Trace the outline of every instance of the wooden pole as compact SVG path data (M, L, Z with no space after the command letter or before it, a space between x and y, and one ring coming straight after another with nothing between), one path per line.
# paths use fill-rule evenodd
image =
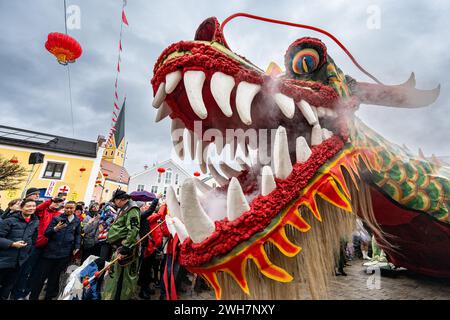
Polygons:
M95 278L99 278L103 272L104 273L107 270L120 259L117 257L106 266L102 269L94 274L94 276L88 279L83 281L83 286L85 287L89 285ZM162 225L165 221L165 219L161 222L151 230L144 236L137 241L134 245L134 247L138 245L145 239L154 231Z

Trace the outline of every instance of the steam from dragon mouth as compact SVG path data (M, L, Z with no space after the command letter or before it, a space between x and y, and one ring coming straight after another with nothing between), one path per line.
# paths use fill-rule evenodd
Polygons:
M203 173L209 172L220 186L214 189L195 178L187 179L181 189L179 204L173 189L168 188L167 201L170 214L167 218L169 227L182 241L181 263L187 266L196 267L207 264L216 256L225 254L242 242L268 227L269 223L310 184L318 170L328 161L345 152L349 134L348 124L360 102L390 106L415 107L428 104L436 99L440 88L426 92L414 89L413 78L401 86L388 86L359 83L342 73L327 54L325 45L318 39L302 38L294 42L285 53L285 73L274 67L265 72L230 50L220 30L218 20L210 17L200 25L194 41L178 42L165 49L155 64L152 82L154 93L153 106L158 109L156 123L169 116L172 120L171 135L177 155L183 160L186 152L197 160ZM230 145L230 157L238 163L231 166L222 160L216 165L207 156L208 150L214 144L218 155L223 154L226 145ZM342 192L347 186L331 187L324 192L322 184L317 184L317 191L330 198L343 199ZM304 231L309 227L301 218L292 218L289 223ZM207 199L223 203L223 212L212 212ZM245 156L257 154L251 163L236 156L237 145ZM342 173L323 171L341 181ZM347 205L344 200L333 204L345 209ZM320 221L320 215L312 208L316 216ZM232 229L239 230L239 234L233 234Z

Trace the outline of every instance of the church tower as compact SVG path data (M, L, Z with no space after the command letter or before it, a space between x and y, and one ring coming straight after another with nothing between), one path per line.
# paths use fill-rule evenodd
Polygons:
M123 166L125 159L125 99L117 119L115 126L115 132L112 137L107 144L103 155L103 159L107 161L111 162L119 166Z

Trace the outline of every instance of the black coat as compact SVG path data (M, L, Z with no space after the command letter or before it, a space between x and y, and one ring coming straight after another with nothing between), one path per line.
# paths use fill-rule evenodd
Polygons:
M53 218L51 222L48 226L44 234L49 240L47 246L44 248L43 257L50 259L56 259L67 258L71 256L74 249L80 249L80 244L81 240L80 236L81 226L81 222L79 218L74 215L74 219L70 223L67 217L64 213L59 216ZM61 221L67 225L67 226L59 231L58 232L54 231L54 227Z
M36 216L32 216L30 221L27 223L20 212L16 212L7 218L0 221L0 269L20 267L28 259L37 236L39 220ZM19 249L10 247L12 243L21 240L27 243L27 246Z
M143 212L141 212L140 219L140 230L139 235L141 239L144 236L150 231L150 227L147 218L154 213L159 201L158 197L154 199L149 207L149 209ZM145 247L148 241L144 241L142 243Z
M11 208L7 208L1 215L1 219L6 219L14 214L18 212L20 213L20 211L13 211L9 209Z

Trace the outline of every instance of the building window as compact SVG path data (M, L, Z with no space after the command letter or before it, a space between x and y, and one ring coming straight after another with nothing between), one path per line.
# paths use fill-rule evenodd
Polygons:
M151 188L151 192L155 194L158 192L158 187L156 186L152 186Z
M64 163L52 162L48 162L45 170L43 178L54 179L61 179L62 175L65 165Z
M114 155L114 151L111 151L111 155L113 156Z
M177 191L177 195L179 195L180 188L178 186Z
M158 183L161 183L162 175L162 173L158 173Z
M171 184L171 181L172 173L170 169L168 169L165 174L165 184Z
M138 185L137 190L138 191L144 191L145 186L143 185Z
M179 174L177 174L179 173L175 174L175 185L178 185L179 179Z
M164 197L166 197L167 191L167 187L164 187Z

